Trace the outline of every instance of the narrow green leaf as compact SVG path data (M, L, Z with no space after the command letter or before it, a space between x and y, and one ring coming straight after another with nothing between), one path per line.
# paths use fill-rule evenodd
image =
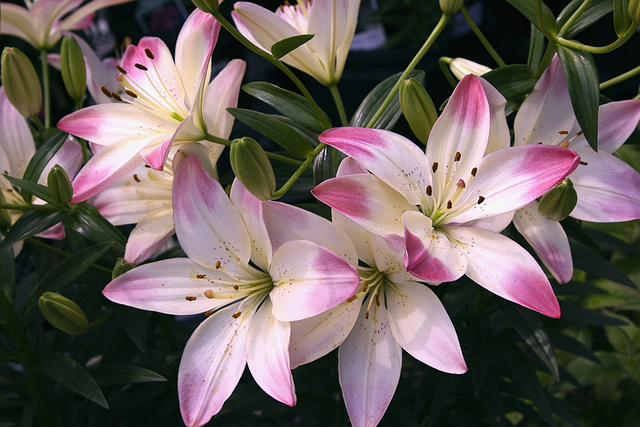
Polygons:
M487 375L491 361L492 349L492 340L491 327L486 316L475 315L471 318L470 325L470 338L469 355L466 359L469 366L473 388L474 395L478 396L483 388Z
M558 45L556 49L564 71L571 101L577 121L587 140L592 148L597 152L598 126L599 92L599 82L597 69L592 56L590 53L577 50Z
M536 11L536 7L535 0L506 0L509 4L518 10L521 14L541 31L544 33L545 29L539 27L538 22ZM555 20L553 14L549 8L543 3L542 6L543 20L548 23Z
M0 252L0 290L5 296L9 302L12 302L15 294L15 260L12 247L8 246ZM0 235L0 241L4 240L4 236Z
M482 76L497 89L508 101L531 93L537 81L534 77L534 72L530 66L519 64L512 64L490 71Z
M625 31L629 28L632 23L632 20L629 14L629 0L613 0L613 8L614 28L616 33L618 37L621 37Z
M108 405L98 385L91 375L76 361L60 353L48 353L36 364L35 369L42 374L75 392L107 409Z
M564 8L558 15L557 20L557 24L558 28L562 28L564 25L579 7L583 4L584 0L573 0L567 4Z
M279 59L294 50L311 40L314 36L314 34L302 34L294 36L278 41L271 46L271 52L275 59Z
M260 112L237 108L229 108L226 110L238 120L248 126L270 139L294 156L302 159L306 158L313 153L313 146L305 138L292 128L272 116Z
M74 212L65 217L65 224L95 243L110 242L114 242L113 248L119 253L124 253L126 242L126 238L121 234L119 230L108 221L99 213L98 209L85 202L74 205Z
M49 204L54 206L58 205L53 198L49 190L46 186L27 180L17 178L6 175L4 177L8 180L13 184L23 189L22 194L25 199L24 194L30 193L43 200Z
M609 0L596 0L578 19L563 38L568 39L575 38L578 34L598 21L604 16L612 12L613 6L612 2Z
M126 365L108 365L106 366L102 366L89 370L90 373L99 385L103 387L111 385L122 384L128 384L144 382L158 382L167 381L167 379L161 375L153 371L141 367Z
M601 288L588 283L576 281L570 281L564 284L558 284L552 281L553 290L556 295L573 295L598 294L606 294L607 292Z
M544 53L545 45L545 36L541 31L537 29L535 25L531 24L530 39L529 51L528 55L527 64L532 70L537 70L540 65Z
M633 281L631 281L627 275L621 271L614 265L597 254L590 248L576 241L570 239L569 241L575 268L582 270L586 272L615 282L632 288L636 287Z
M552 411L561 418L576 427L580 427L581 425L573 415L570 411L578 412L578 408L574 405L564 399L560 399L552 396L549 399L549 401Z
M14 243L35 235L49 228L63 220L65 216L64 212L55 210L49 211L39 211L29 211L19 218L13 225L5 238L0 245L0 251L2 251Z
M301 126L317 134L321 133L326 129L325 124L330 124L330 118L322 111L322 117L317 117L316 112L307 99L299 94L286 90L267 82L252 82L243 86L242 90L248 94L264 102Z
M69 134L59 131L57 131L54 135L49 138L36 152L29 162L23 175L23 179L28 181L37 182L42 172L47 164L65 142ZM27 193L23 193L23 198L27 203L31 203L31 196Z
M118 306L118 312L123 328L124 326L125 331L139 350L144 354L146 350L146 345L147 329L151 314L151 312L136 309L125 306Z
M19 427L30 427L33 425L33 421L35 414L37 398L33 395L32 395L27 402L23 409L22 417L21 418Z
M314 184L317 185L326 180L335 177L339 166L341 162L347 156L335 148L327 146L316 158L313 166ZM331 220L331 208L318 200L318 206L319 214L326 219Z
M608 325L614 326L618 325L622 326L627 325L627 322L620 320L620 319L596 312L575 304L560 300L561 316L562 320L566 321L591 325L605 326Z
M499 427L504 425L505 412L500 393L499 387L496 381L490 378L486 383L486 386L482 388L480 395L486 416L488 417L492 427Z
M571 336L552 328L548 328L548 333L552 343L556 349L565 351L595 362L599 363L598 358L582 343Z
M358 127L365 127L380 107L402 74L398 73L386 79L377 85L365 98L360 105L351 119L349 126ZM402 113L399 100L399 96L397 93L393 100L373 126L376 129L384 129L389 130L393 127ZM415 70L408 76L422 83L425 77L425 72L420 70Z
M551 342L546 329L540 320L539 315L529 310L503 300L499 300L501 309L510 323L527 344L544 363L557 380L559 377L559 372L558 363L554 348Z

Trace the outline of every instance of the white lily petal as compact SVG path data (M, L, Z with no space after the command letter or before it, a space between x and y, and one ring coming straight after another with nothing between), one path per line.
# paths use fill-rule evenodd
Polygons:
M14 177L22 178L27 165L31 158L35 152L35 143L26 121L9 101L5 95L4 88L0 87L0 148L4 153L8 160L8 167L0 171L0 173L6 173Z
M244 61L236 59L229 62L225 68L218 73L209 86L204 96L203 104L202 108L206 125L207 132L213 135L226 139L230 135L234 120L233 116L226 111L226 108L233 108L237 106L239 91L244 75L246 65Z
M146 260L150 257L167 242L169 238L175 234L172 209L163 211L159 210L153 211L142 217L136 226L131 232L126 245L124 258L128 263L136 265Z
M483 78L478 78L479 82L481 83L486 95L489 104L491 120L489 138L486 150L485 155L498 150L509 147L511 139L509 129L507 124L505 112L506 100L502 94Z

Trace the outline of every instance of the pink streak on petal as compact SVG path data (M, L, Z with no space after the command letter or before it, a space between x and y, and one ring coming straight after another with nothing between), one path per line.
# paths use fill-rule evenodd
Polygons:
M172 145L174 134L159 145L154 148L150 151L146 152L141 152L140 154L144 161L152 168L156 170L162 170L164 166L167 157L170 151Z
M405 239L406 251L404 257L404 264L408 271L417 276L426 280L440 282L446 282L456 280L459 276L452 274L447 266L439 259L431 255L427 247L423 244L422 239L405 229Z

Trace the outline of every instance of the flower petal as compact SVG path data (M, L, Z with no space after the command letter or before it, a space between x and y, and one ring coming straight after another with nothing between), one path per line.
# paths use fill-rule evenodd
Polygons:
M383 306L374 308L372 313L366 319L367 302L362 306L356 322L351 332L345 341L339 346L339 378L343 396L351 423L355 427L367 427L376 426L384 414L395 392L399 381L402 362L402 353L401 348L395 340L390 329L387 311Z
M598 120L598 151L611 154L621 146L626 141L636 128L640 119L640 99L633 99L617 102L613 102L600 106ZM572 145L570 147L575 149L579 147ZM585 146L587 146L586 140L583 136Z
M360 280L355 267L331 251L310 241L302 240L288 242L280 246L274 254L269 271L275 285L270 295L273 306L273 313L276 318L283 321L294 321L314 316L334 307L346 300L354 294L359 286Z
M533 257L519 245L508 238L500 234L476 228L464 227L443 227L443 231L452 237L452 244L467 257L467 270L466 274L469 278L496 295L553 318L558 318L560 314L560 308L556 297L547 278Z
M78 9L62 21L60 29L77 29L78 22L83 20L88 15L100 9L132 1L130 0L93 0Z
M153 211L143 217L129 235L125 250L125 259L128 263L136 265L146 260L150 257L168 241L170 237L175 234L172 209L169 209L164 211L160 210Z
M248 366L256 383L268 394L275 399L290 406L296 405L295 388L290 368L289 355L290 323L277 320L272 313L272 304L268 297L256 312L251 321L247 338L247 347L246 352Z
M239 305L235 304L210 316L199 326L188 341L183 353L178 374L178 393L183 421L188 426L202 426L208 422L212 416L219 412L222 406L232 393L238 383L246 365L245 347L251 318L249 316L231 317L237 310Z
M202 108L207 131L210 134L226 139L230 135L234 120L233 116L226 111L226 108L233 108L237 106L239 91L246 67L245 61L236 59L231 61L218 74L209 85L205 94Z
M427 286L414 282L406 282L390 290L385 291L390 328L395 339L405 351L417 359L434 368L444 372L458 374L466 372L467 368L457 336L456 331L443 305L437 297Z
M24 39L37 49L39 50L41 41L36 29L38 28L28 10L23 7L3 1L2 6L2 13L0 13L0 33L11 35Z
M513 221L516 228L532 247L538 255L543 263L549 270L559 283L565 283L572 279L573 272L573 265L571 252L567 236L559 222L555 221L551 221L541 216L538 211L539 202L535 201L530 204L516 211Z
M506 100L502 94L483 78L479 78L488 101L490 112L490 130L488 142L485 155L490 153L510 146L511 139L509 129L507 124L505 112Z
M14 106L10 103L5 94L3 87L0 87L0 148L4 153L8 161L8 169L0 171L0 173L7 173L13 177L22 178L27 165L31 158L35 152L35 143L26 121ZM3 9L5 5L3 2Z

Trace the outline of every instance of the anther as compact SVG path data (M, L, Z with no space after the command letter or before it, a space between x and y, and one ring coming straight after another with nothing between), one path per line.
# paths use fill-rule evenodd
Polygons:
M221 262L219 261L217 261L215 265L216 269L219 269L221 266Z
M154 55L153 54L149 48L145 48L145 53L148 58L152 60L154 59Z
M579 161L579 164L582 165L588 165L588 163L583 161Z
M543 143L544 142L539 142L535 145L542 145Z
M456 185L457 187L461 188L465 188L466 186L465 182L463 181L465 180L460 179L459 180Z
M566 131L562 130L564 131L559 131L559 134L564 135L566 135L570 132Z
M204 274L198 274L197 273L196 278L201 279L205 278L207 276Z
M482 204L485 200L486 199L482 196L479 196L478 201L477 205L478 204Z
M426 194L427 196L431 196L432 194L432 186L430 185L429 184L426 188Z
M447 209L452 209L452 203L450 199L447 203Z
M559 147L567 148L569 147L569 143L571 143L567 140L562 141L559 145L561 146Z
M192 301L196 300L197 298L198 297L190 296L186 296L185 298L186 300L191 302Z
M368 288L368 283L365 282L362 289L362 292L366 292Z
M135 63L134 66L139 69L143 71L148 71L148 68L145 66L141 64L137 63Z
M379 308L380 304L379 298L377 293L375 296L376 306L378 306Z
M124 75L128 75L127 74L126 70L119 65L116 65L117 70L122 74Z
M236 312L238 313L232 314L232 316L235 320L236 319L241 315L241 312Z
M238 291L239 290L239 286L238 285L234 285L233 288L234 290Z
M140 183L141 182L137 174L133 174L133 178L136 183ZM204 275L197 275L198 278L200 278L204 277ZM203 277L198 277L198 276L202 276Z
M347 299L347 302L351 303L352 302L357 298L356 295L353 295L353 296Z
M368 319L369 317L369 311L367 310L365 314L365 319Z
M578 137L576 136L581 136L583 133L583 131L581 130L577 132L575 136Z
M133 92L127 89L125 91L126 94L135 99L137 98L137 94L136 94Z
M474 178L476 176L477 172L477 167L474 167L471 172L471 174Z
M437 171L438 167L438 163L436 162L434 162L432 166L432 172L435 173Z
M118 101L122 102L122 98L116 93L115 92L111 92L111 97L117 101Z
M207 316L207 317L212 315L213 314L215 310L210 310L205 312L205 316Z
M460 152L456 152L455 156L454 157L454 162L458 162L461 158L461 154Z
M213 294L212 290L206 290L204 293L205 297L207 297L209 299L213 299L214 297L214 292Z
M105 87L103 85L101 88L102 93L109 98L112 98L111 92Z

